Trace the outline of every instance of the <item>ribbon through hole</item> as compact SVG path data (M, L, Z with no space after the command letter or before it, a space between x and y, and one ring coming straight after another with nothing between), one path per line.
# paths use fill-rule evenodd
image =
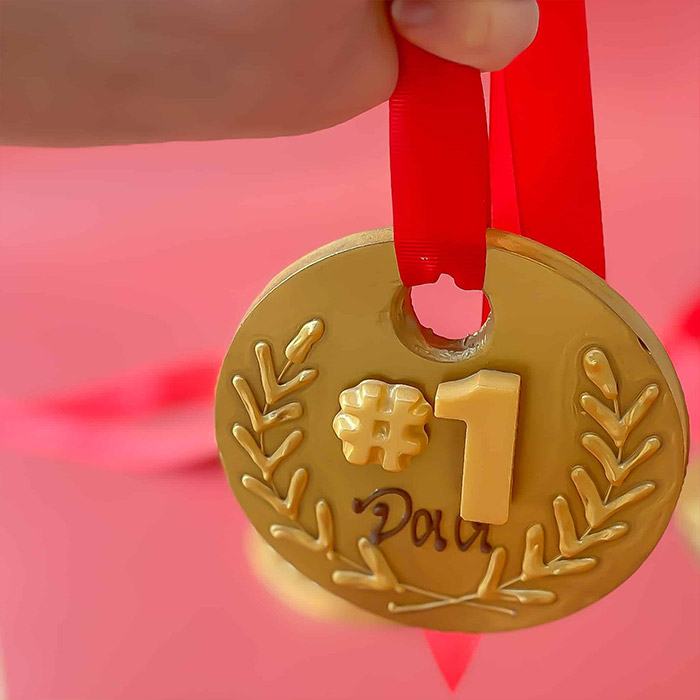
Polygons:
M422 357L440 362L459 362L473 357L483 349L491 331L493 320L485 294L480 290L470 292L457 288L451 278L443 276L437 283L411 288L402 286L398 288L391 302L390 317L398 339L412 352Z
M432 330L435 335L448 339L463 339L475 334L481 330L489 311L488 300L482 290L464 290L457 287L452 278L444 274L435 283L412 287L411 292L411 300L416 317L423 327Z

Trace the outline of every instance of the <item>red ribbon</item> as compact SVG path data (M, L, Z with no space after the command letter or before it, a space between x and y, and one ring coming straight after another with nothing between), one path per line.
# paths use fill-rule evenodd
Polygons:
M399 75L397 87L390 101L390 144L392 193L394 217L394 238L401 279L407 287L436 281L442 273L452 276L457 285L465 289L481 289L484 277L486 245L485 233L490 217L488 162L489 158L486 118L480 75L476 69L451 62L432 55L398 37Z
M562 252L604 277L605 266L599 185L597 168L585 9L584 0L540 0L540 30L533 44L506 69L492 76L491 109L491 139L499 158L491 163L493 173L494 223L499 226L502 213L512 207L513 186L508 183L508 174L513 173L520 229L520 233ZM509 143L512 156L511 162L506 161Z
M491 75L490 140L487 134L480 75L474 69L437 58L399 39L399 82L390 103L390 146L395 249L402 282L408 287L433 282L443 273L451 275L459 288L481 289L484 277L486 253L486 230L492 215L495 226L528 236L562 252L604 277L605 268L601 214L596 161L584 0L541 0L539 33L531 47L502 72ZM454 690L470 662L480 636L425 633L446 683ZM488 208L493 197L493 212Z
M187 363L150 369L111 379L96 386L83 388L73 392L23 401L0 398L0 448L41 457L66 460L106 469L148 472L172 471L218 465L213 429L212 403L219 362L217 358L197 360L191 358Z
M584 0L540 0L540 29L533 45L503 71L492 75L490 123L493 217L495 224L533 238L574 258L601 276L605 271L602 226L595 148ZM390 103L390 143L395 246L402 281L408 286L433 282L443 273L451 275L463 289L481 289L485 262L485 232L489 219L489 152L480 82L476 70L432 56L399 40L399 83Z

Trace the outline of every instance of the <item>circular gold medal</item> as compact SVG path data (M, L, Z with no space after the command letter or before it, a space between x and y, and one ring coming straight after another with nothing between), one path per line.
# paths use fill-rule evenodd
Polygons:
M294 567L336 595L395 622L436 629L482 632L516 629L557 619L596 601L627 579L650 553L666 527L679 494L687 461L688 423L681 387L661 343L634 310L598 277L569 258L521 236L489 231L485 289L493 312L479 332L459 342L440 338L417 323L408 292L400 283L390 229L348 237L309 255L274 279L244 318L222 366L216 401L217 440L230 484L246 513L263 537Z

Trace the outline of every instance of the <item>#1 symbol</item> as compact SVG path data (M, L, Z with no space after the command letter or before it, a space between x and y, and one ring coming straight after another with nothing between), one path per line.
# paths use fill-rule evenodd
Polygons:
M482 370L463 379L440 383L435 396L435 417L463 421L467 426L462 472L460 515L464 521L502 525L507 521L511 497L512 476L520 390L520 375L494 370ZM348 462L359 465L377 463L390 472L400 472L408 467L411 459L420 453L429 443L425 426L432 412L430 405L417 388L403 384L391 384L375 379L368 379L340 394L341 411L335 416L332 427L343 444L343 452Z
M386 471L399 472L407 468L411 458L420 453L428 444L428 437L425 426L432 412L431 407L417 388L402 384L390 384L374 379L366 379L356 386L342 392L340 396L341 411L337 414L333 422L334 431L343 444L343 452L348 462L359 465L374 463L381 465Z

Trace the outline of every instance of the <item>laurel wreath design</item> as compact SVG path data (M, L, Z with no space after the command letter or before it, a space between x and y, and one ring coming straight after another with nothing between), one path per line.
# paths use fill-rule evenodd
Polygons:
M279 406L281 400L312 383L318 375L317 369L302 369L285 382L285 377L294 366L304 363L312 347L323 335L325 329L322 320L315 319L305 323L285 349L286 363L278 374L275 369L272 349L269 343L262 341L254 345L265 402L261 410L247 380L240 375L234 375L232 382L249 417L252 431L240 424L235 424L232 431L234 437L260 471L263 477L262 481L248 474L243 475L242 482L244 487L273 507L279 515L296 520L302 497L308 481L308 471L299 467L291 477L286 496L282 499L272 478L281 463L297 449L303 440L304 434L299 428L288 433L282 442L271 454L267 454L265 446L265 433L272 427L299 419L303 414L303 405L295 400Z
M630 525L621 521L602 527L611 518L655 491L655 482L645 480L620 494L614 493L638 466L654 455L661 448L661 440L655 435L647 436L628 455L625 449L630 435L646 416L659 394L659 387L653 383L646 386L623 414L620 409L618 383L609 361L602 349L594 347L584 353L582 364L586 376L609 404L585 391L579 398L582 409L605 433L613 445L595 431L581 435L581 443L602 468L609 486L602 496L588 469L580 464L572 468L570 475L582 504L587 525L580 536L567 497L560 494L554 498L552 504L558 531L558 555L545 561L545 528L540 522L530 526L525 533L525 546L520 575L509 580L502 581L507 559L506 549L501 546L494 547L477 590L464 595L450 596L416 587L398 579L379 547L363 536L357 541L361 563L335 551L333 515L327 500L319 499L315 506L317 535L312 533L296 522L309 475L303 467L297 468L291 477L285 497L281 496L273 480L276 469L298 448L305 436L300 429L291 430L271 455L266 452L264 434L271 427L299 419L303 414L303 405L295 400L279 406L281 400L310 385L319 376L316 369L301 368L292 379L284 380L292 368L304 363L314 344L323 336L325 329L322 320L314 319L303 325L285 349L286 363L280 372L276 373L271 345L263 341L256 344L255 350L265 402L261 410L248 382L238 374L231 380L250 419L251 429L237 423L233 428L234 437L260 471L262 480L245 473L241 479L243 486L292 523L270 525L270 534L277 539L295 544L351 569L336 568L330 577L336 585L372 591L416 594L428 600L420 603L402 604L390 601L386 608L393 613L419 612L454 605L466 605L514 616L518 615L517 605L550 604L557 599L556 593L545 588L522 588L523 583L589 571L599 562L595 556L579 556L595 545L614 541L626 535Z

